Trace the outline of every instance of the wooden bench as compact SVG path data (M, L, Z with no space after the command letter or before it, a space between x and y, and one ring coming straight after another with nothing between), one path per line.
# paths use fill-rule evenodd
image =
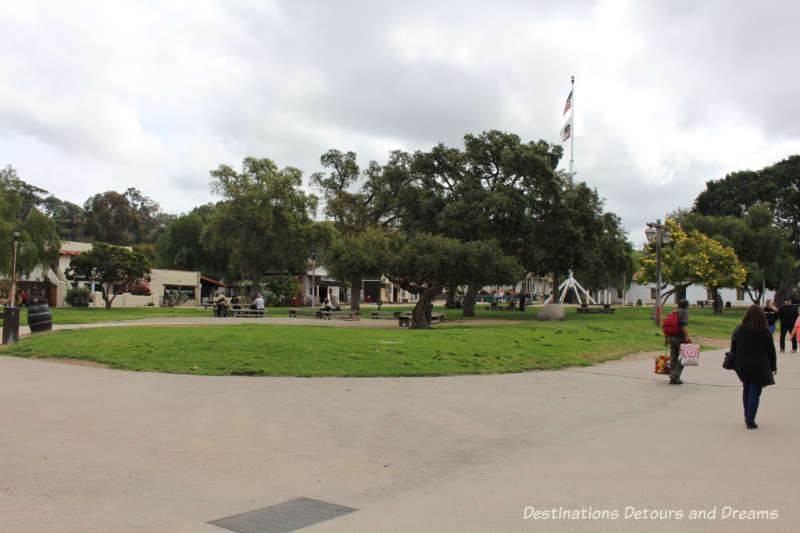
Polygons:
M249 309L233 309L228 311L229 316L236 317L255 318L259 318L264 317L265 310Z
M304 318L314 318L317 313L312 313L310 309L303 309L290 308L288 311L288 318L295 318L299 317Z
M346 320L351 320L358 321L360 317L360 313L352 311L334 311L318 310L315 314L315 318L323 320L331 320L332 318Z
M359 321L360 319L360 312L354 311L338 311L332 313L332 317L337 319Z
M591 307L586 304L582 304L581 306L577 308L577 313L604 313L611 314L616 311L610 305L606 304L601 306L597 306Z
M400 316L401 312L394 312L390 314L389 312L371 311L370 316L371 319L396 319Z

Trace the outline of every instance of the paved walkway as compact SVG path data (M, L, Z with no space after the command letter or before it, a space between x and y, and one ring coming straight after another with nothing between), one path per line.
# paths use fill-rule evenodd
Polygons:
M303 529L312 532L660 531L799 531L798 498L800 423L796 415L800 389L800 355L780 354L778 385L763 392L758 431L744 429L740 387L734 374L720 368L721 351L702 353L702 366L685 370L685 386L670 386L652 371L652 360L615 362L587 368L505 375L386 379L209 377L127 372L0 356L0 531L13 533L64 532L226 532L207 522L303 497L355 508L356 512ZM776 513L776 519L738 519L725 505L736 511ZM525 518L526 510L562 513L560 519ZM705 511L707 519L689 520L691 511ZM565 512L590 516L581 520L563 518ZM674 513L662 519L645 512Z

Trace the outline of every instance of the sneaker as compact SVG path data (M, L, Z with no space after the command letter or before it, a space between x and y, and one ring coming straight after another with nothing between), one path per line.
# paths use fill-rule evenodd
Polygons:
M758 427L756 423L754 422L748 422L746 423L747 429L757 429Z
M668 382L672 385L678 385L683 384L682 380L681 380L678 378L676 378L670 377L670 382Z

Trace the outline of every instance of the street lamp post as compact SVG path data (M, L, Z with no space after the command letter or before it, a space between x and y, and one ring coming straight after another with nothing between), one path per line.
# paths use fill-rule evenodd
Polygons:
M14 227L12 232L13 240L13 257L12 261L11 292L11 307L16 307L16 285L15 281L16 275L16 267L17 251L18 241L21 231L21 229L18 225Z
M18 241L21 231L20 226L15 226L12 232L13 240L13 251L10 296L9 294L10 305L4 310L3 321L2 340L3 344L14 344L18 342L19 334L19 310L16 306L16 265Z
M315 307L315 303L314 301L316 293L315 282L316 257L317 250L316 246L312 246L312 305L312 316L314 315Z
M660 325L662 312L661 303L661 272L662 244L668 244L671 238L670 234L659 218L655 223L649 222L647 224L648 228L644 231L649 242L655 242L656 248L656 294L655 321L656 325Z

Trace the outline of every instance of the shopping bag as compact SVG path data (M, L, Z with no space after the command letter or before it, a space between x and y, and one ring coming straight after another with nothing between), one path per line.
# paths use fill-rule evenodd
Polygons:
M671 368L670 369L671 363L669 352L667 347L664 355L656 356L655 359L655 366L654 373L659 374L670 374Z
M680 361L683 366L697 366L699 363L700 348L699 344L694 344L686 343L680 345Z

